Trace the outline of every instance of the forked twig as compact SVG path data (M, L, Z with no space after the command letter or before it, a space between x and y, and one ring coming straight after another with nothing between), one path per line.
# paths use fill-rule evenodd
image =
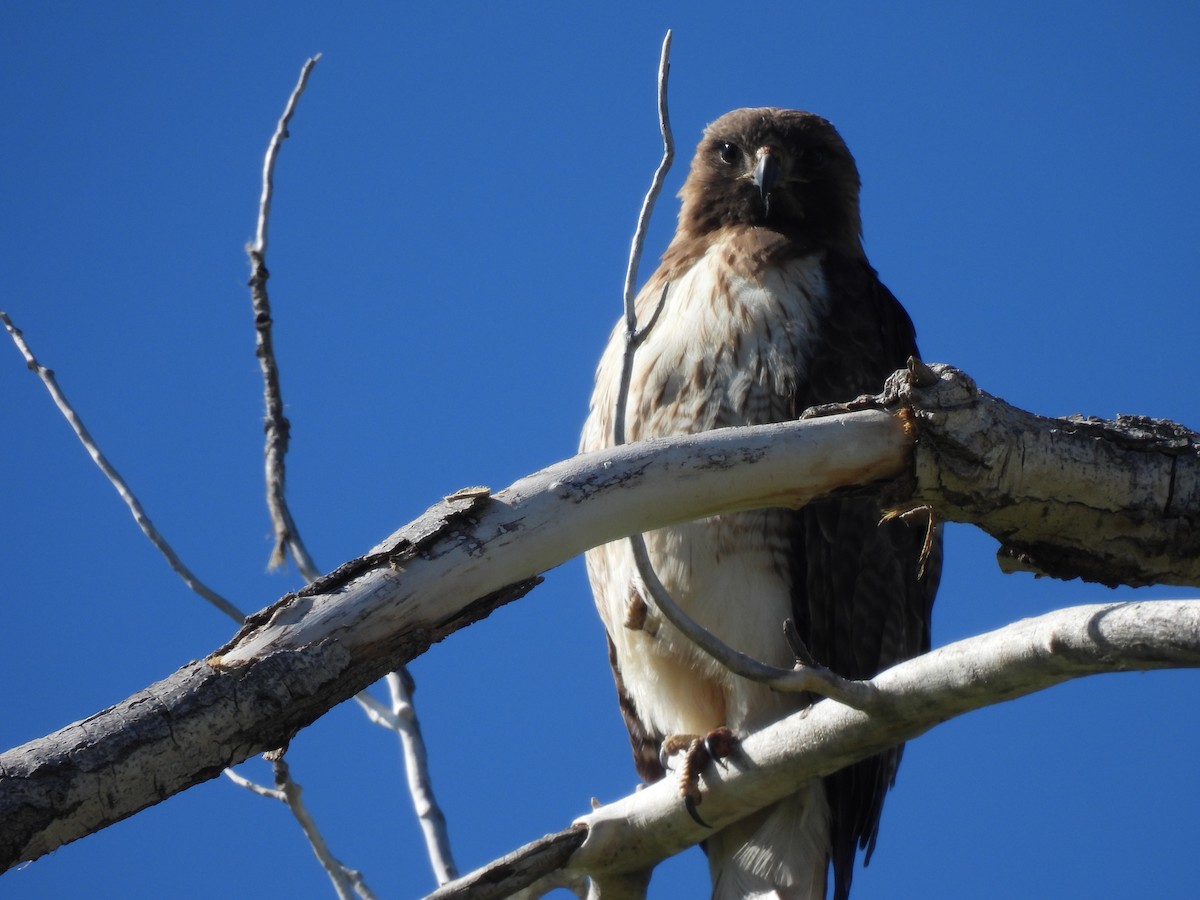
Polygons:
M302 797L303 788L291 777L288 764L280 757L272 761L276 788L266 788L247 779L230 769L224 770L227 777L235 783L258 795L284 803L300 825L316 856L332 882L340 900L351 900L356 895L363 900L375 900L375 896L366 884L362 874L345 866L334 857L307 809Z

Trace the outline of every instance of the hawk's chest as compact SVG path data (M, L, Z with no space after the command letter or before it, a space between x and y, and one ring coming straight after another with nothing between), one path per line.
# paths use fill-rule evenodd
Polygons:
M776 422L794 416L793 400L798 385L805 379L808 352L828 309L828 295L818 255L804 257L776 265L750 265L727 244L718 244L669 283L661 312L635 358L629 406L630 438L637 439L737 425ZM654 306L638 310L640 322L649 321ZM655 305L662 294L647 290L644 301Z

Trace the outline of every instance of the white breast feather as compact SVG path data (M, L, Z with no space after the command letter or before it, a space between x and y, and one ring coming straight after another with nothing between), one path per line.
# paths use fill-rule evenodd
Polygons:
M720 260L725 248L718 244L670 285L663 310L645 342L637 350L627 407L627 436L632 440L746 424L763 424L789 418L795 385L806 377L804 364L816 321L827 307L827 294L817 257L808 257L782 267L768 267L762 281L731 275ZM725 642L765 662L789 666L792 661L782 635L782 622L792 614L787 538L780 511L767 510L716 517L650 533L646 541L657 574L684 610ZM799 705L797 701L727 674L665 624L633 631L623 626L632 589L650 601L638 578L625 540L591 550L586 559L599 610L614 644L623 681L644 723L661 734L702 733L724 724L739 732L771 721ZM624 326L619 323L602 358L581 450L611 446L611 430L624 350ZM639 322L648 321L662 291L650 286L639 299Z

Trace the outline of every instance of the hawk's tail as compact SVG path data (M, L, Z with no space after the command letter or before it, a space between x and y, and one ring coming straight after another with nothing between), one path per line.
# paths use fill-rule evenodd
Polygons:
M746 900L752 898L787 900L825 900L829 838L829 811L822 782L818 779L790 797L722 830L705 842L713 885L713 900Z

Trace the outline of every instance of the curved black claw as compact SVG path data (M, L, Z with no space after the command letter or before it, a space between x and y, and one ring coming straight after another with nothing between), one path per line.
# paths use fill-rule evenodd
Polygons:
M703 738L703 745L710 759L722 768L726 765L724 761L735 754L738 743L738 739L730 729L722 726L712 730Z
M735 753L739 739L727 728L718 726L702 738L694 735L673 735L664 740L660 748L660 758L664 771L672 771L669 762L673 756L682 752L683 756L678 775L680 796L690 817L698 824L705 828L713 827L700 817L697 808L703 799L700 784L700 776L706 766L714 762L724 767L724 760Z
M711 829L713 827L701 818L697 810L697 801L688 796L684 798L685 808L689 815L696 823L705 828Z

